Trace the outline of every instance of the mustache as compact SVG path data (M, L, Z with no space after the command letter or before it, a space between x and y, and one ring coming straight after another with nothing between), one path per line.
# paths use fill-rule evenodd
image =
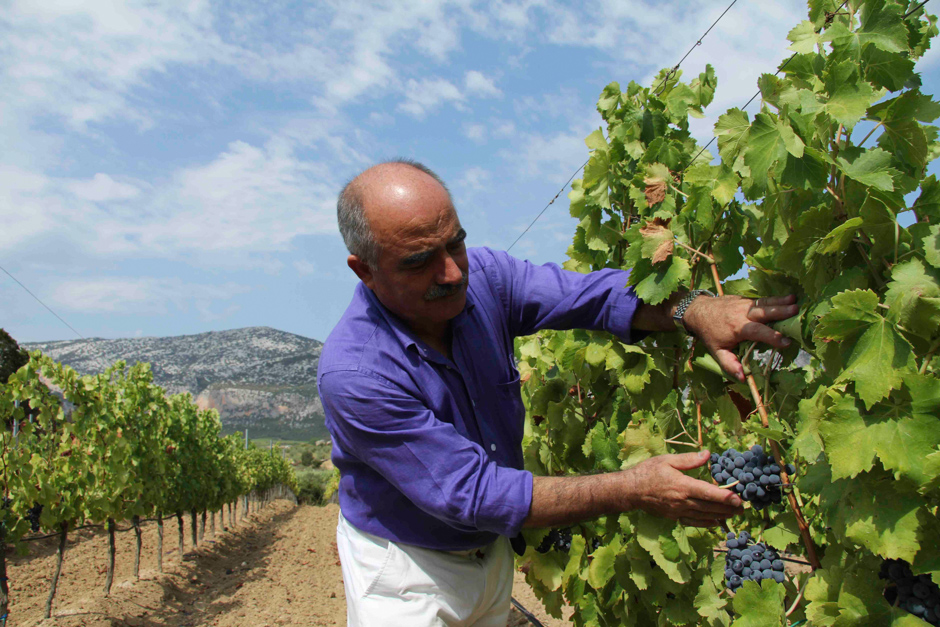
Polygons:
M460 282L455 284L435 285L430 288L423 297L426 302L435 301L453 295L468 284L468 273L462 272Z

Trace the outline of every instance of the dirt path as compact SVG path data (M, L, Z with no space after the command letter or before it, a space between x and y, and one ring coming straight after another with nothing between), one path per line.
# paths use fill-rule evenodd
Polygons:
M102 532L82 531L70 538L51 620L42 618L55 561L55 539L33 543L30 557L8 556L11 593L9 626L76 627L194 627L206 625L223 627L328 626L345 626L345 598L334 538L338 506L298 507L280 500L225 531L219 524L214 538L207 525L205 540L193 551L186 517L186 552L181 562L177 549L178 536L176 520L167 520L164 529L164 574L157 573L155 551L157 534L155 522L144 525L140 580L133 580L134 533L118 534L115 582L110 597L104 598L107 538ZM518 571L513 596L547 627L560 627L571 624L548 617ZM515 609L509 623L515 627L529 624Z

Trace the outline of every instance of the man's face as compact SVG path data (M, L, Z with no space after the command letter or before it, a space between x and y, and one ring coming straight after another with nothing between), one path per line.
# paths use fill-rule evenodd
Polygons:
M446 191L430 177L422 173L411 171L409 180L399 185L393 182L377 197L369 197L366 203L366 213L379 247L379 260L362 279L387 308L418 330L436 329L459 314L465 306L468 264L464 232Z

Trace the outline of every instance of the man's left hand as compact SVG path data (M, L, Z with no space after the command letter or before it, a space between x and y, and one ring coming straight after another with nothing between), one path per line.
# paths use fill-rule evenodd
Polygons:
M719 297L698 296L686 309L683 320L687 329L702 341L724 370L740 381L745 381L744 368L732 350L742 341L755 341L764 343L780 350L790 345L791 340L767 325L796 315L799 311L795 295L779 297L766 297L753 300L734 295Z

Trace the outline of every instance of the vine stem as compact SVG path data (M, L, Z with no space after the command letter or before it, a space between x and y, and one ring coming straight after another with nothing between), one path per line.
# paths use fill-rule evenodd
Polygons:
M880 289L883 290L886 286L872 264L870 259L870 255L865 251L861 243L856 242L856 245L871 273L873 278Z
M721 282L717 267L713 257L712 256L710 263L710 268L715 286L717 292L719 296L724 296L724 291Z
M702 449L703 443L702 420L701 402L697 400L695 402L696 411L697 427L697 439L698 447Z
M798 593L794 601L790 607L786 612L786 616L788 617L795 611L803 597L805 591L811 578L812 577L807 577L800 588Z
M685 193L676 188L673 184L669 184L670 189L688 199L689 195Z
M837 158L841 148L840 143L841 136L843 129L843 125L840 123L832 142L834 144L833 157L832 155L833 161ZM834 162L830 176L830 187L834 186L836 182L837 166Z
M673 242L693 254L701 257L711 264L715 264L715 261L713 257L687 245L677 239Z
M822 568L817 556L815 546L812 540L807 523L800 507L793 493L789 491L788 500L795 515L802 539L807 552L807 556L814 570ZM759 413L764 428L769 430L769 420L767 412L753 374L748 374L746 378L751 394ZM783 483L789 483L789 478L786 472L779 445L775 440L768 438L776 462L781 468L780 474Z
M881 121L874 127L871 130L861 141L857 146L862 147L865 143L872 135L874 132L884 124L884 121Z
M940 347L940 339L938 339L932 346L927 354L924 356L919 372L922 375L926 374L927 369L934 355Z
M686 442L672 438L664 440L666 443L674 445L682 445L698 449L699 445L693 442Z

